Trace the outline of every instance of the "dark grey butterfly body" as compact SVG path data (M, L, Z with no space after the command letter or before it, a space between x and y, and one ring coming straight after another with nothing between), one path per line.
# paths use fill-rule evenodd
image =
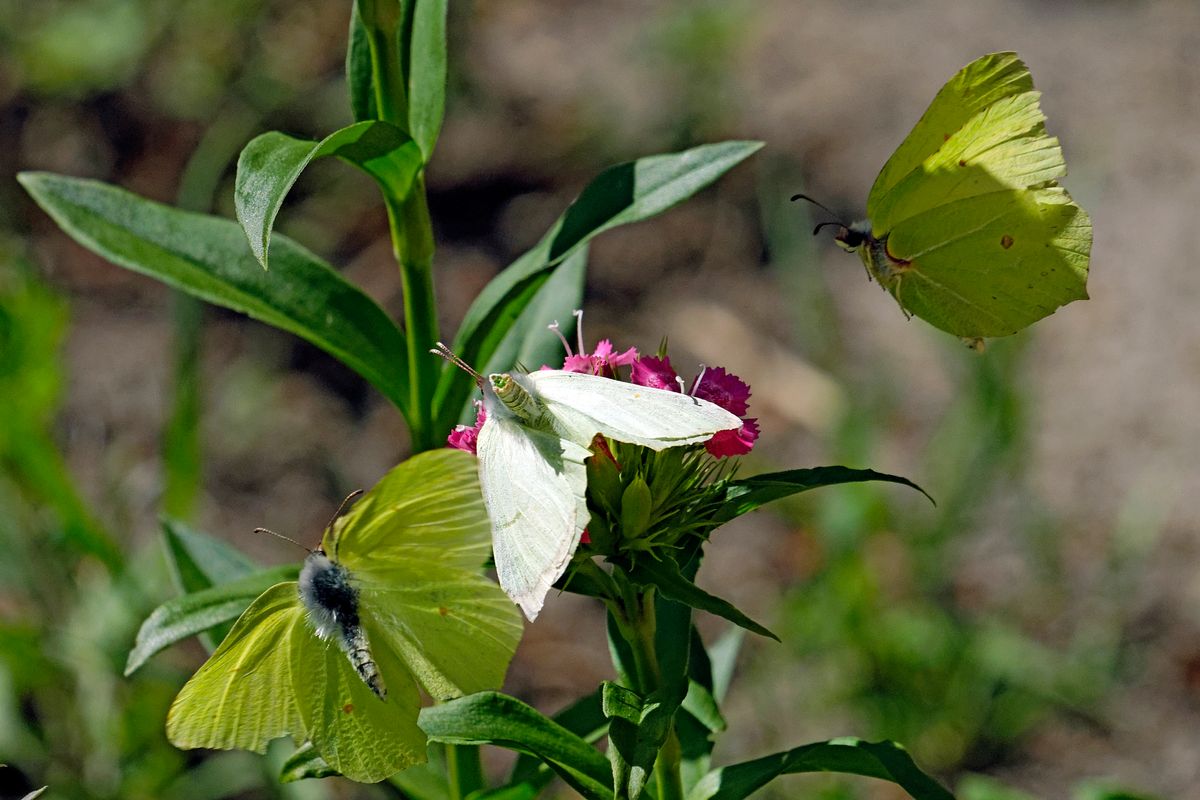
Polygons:
M360 621L358 591L353 584L351 574L345 567L332 560L319 550L310 554L305 560L299 576L299 596L306 609L315 633L323 640L335 639L364 683L381 699L385 699L386 691L377 666L371 655L368 639Z

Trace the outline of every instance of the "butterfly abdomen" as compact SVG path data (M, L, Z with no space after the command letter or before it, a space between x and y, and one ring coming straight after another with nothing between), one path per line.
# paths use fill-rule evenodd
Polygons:
M307 557L299 576L299 596L308 613L309 621L318 637L324 640L335 639L355 670L370 689L382 699L386 694L377 666L373 660L365 630L361 626L357 590L353 584L350 571L318 550Z
M507 373L489 375L489 381L496 398L510 411L526 423L537 423L543 415L543 411L539 402L525 386L521 385L515 377Z
M381 699L386 698L386 689L383 684L378 667L373 659L365 631L360 624L352 628L343 628L343 635L340 642L356 672L373 693Z

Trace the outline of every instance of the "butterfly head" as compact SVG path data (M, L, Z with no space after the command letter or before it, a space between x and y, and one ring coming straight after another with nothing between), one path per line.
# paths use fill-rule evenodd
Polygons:
M834 238L837 245L848 252L856 252L865 244L873 240L871 232L871 223L865 220L846 226L838 223L838 229Z

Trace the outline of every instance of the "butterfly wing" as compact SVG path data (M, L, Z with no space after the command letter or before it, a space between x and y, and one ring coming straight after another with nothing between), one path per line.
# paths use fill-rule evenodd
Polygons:
M184 686L170 708L167 718L167 737L179 748L246 749L263 753L271 740L289 734L299 740L303 739L305 729L294 697L291 680L291 643L295 629L306 627L295 582L286 582L268 589L248 607L210 658Z
M548 591L565 570L589 518L585 497L587 448L553 434L526 427L513 417L493 414L485 423L478 438L477 455L484 502L491 521L494 557L500 585L531 621L537 617Z
M522 632L521 618L510 601L480 571L491 550L491 530L480 489L476 459L463 451L444 449L416 455L393 470L341 520L334 530L341 561L354 575L360 591L360 614L373 621L378 634L371 639L373 651L386 647L400 657L428 694L439 700L499 687Z
M894 257L910 261L908 268L887 287L905 310L954 335L966 338L1007 336L1054 312L1060 305L1087 297L1086 282L1092 234L1090 220L1061 187L1056 186L1035 190L1015 190L991 193L935 208L898 225L888 238L887 249Z
M657 450L706 441L719 431L739 428L742 423L738 417L710 402L681 393L626 383L598 376L554 370L543 370L524 376L536 397L542 402L564 436L582 444L589 444L597 433L622 442L641 445Z
M344 776L360 782L377 782L413 765L426 761L426 737L416 723L420 707L419 692L407 669L387 647L377 645L383 638L382 632L364 614L363 622L372 651L388 691L385 700L376 697L351 666L345 654L334 640L320 640L305 623L292 626L290 640L290 688L309 740L325 761Z
M929 210L981 195L1048 184L1067 173L1059 141L1046 133L1038 92L1030 91L1001 98L969 119L935 151L882 196L871 195L867 206L873 232L878 236L888 234L899 224Z
M871 190L868 203L868 216L875 225L879 225L878 205L895 186L937 152L973 117L1003 99L1031 92L1033 88L1032 78L1025 64L1011 51L985 55L967 65L940 90L927 110L910 133L885 164Z

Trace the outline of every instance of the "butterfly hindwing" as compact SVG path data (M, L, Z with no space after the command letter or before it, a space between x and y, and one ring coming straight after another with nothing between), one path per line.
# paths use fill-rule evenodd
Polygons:
M304 728L291 688L291 647L295 629L308 629L298 599L296 582L275 585L262 594L244 611L215 652L182 689L169 710L167 720L167 739L180 748L246 749L264 753L269 741L286 734L302 740Z
M585 447L551 433L522 425L515 417L492 414L480 432L477 449L484 501L491 521L495 563L501 586L531 621L538 615L549 588L563 574L589 518L586 502L586 461L591 452Z
M379 632L379 647L389 647L396 653L430 696L443 700L499 686L523 630L518 612L479 570L491 550L491 531L480 490L476 459L459 450L445 449L414 456L411 468L394 470L339 521L330 537L336 539L343 563L354 575L364 604L363 613L373 619Z
M1060 306L1077 299L1085 299L1088 258L1091 244L1091 225L1085 212L1059 186L1044 189L997 192L943 206L901 223L890 235L886 246L892 255L911 262L906 272L887 287L907 311L954 335L966 338L1007 336L1054 312Z
M712 403L681 393L646 387L591 375L554 370L542 370L524 377L565 436L585 445L598 433L618 441L645 446L655 450L704 442L720 431L738 428L742 423L738 417Z
M384 678L387 689L386 699L378 698L355 672L336 641L319 639L306 625L294 626L291 637L291 688L309 740L329 765L347 777L360 782L376 782L426 759L426 739L416 722L420 707L419 692L408 671L383 640L383 636L364 616L364 627L371 645L372 655Z

